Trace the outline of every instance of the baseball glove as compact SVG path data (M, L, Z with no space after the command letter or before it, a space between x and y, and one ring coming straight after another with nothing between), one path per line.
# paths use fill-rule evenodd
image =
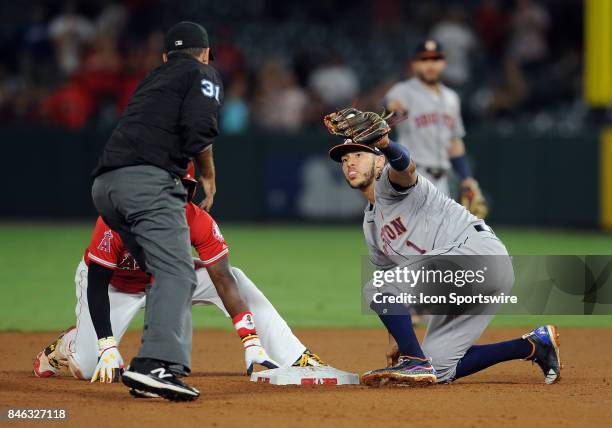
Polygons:
M487 215L488 211L488 207L485 199L476 180L466 180L462 186L462 189L460 199L460 203L475 216L483 220Z
M373 112L363 112L352 107L349 107L327 115L324 118L324 123L330 133L341 137L350 139L356 143L368 145L372 145L389 133L391 129L386 120L390 115L385 116L383 112L382 116Z

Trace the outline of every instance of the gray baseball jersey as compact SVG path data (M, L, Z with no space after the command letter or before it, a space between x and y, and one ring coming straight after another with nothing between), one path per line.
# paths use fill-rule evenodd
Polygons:
M404 191L398 191L391 184L389 178L390 168L387 164L375 185L375 203L366 208L363 227L371 262L379 269L389 269L399 266L409 266L416 255L441 256L455 255L468 256L462 259L490 265L491 259L477 260L482 257L493 255L503 256L495 259L495 277L490 291L510 292L514 281L514 275L510 258L504 245L483 221L474 216L462 206L442 193L428 180L420 174L415 185ZM483 307L483 313L476 315L431 315L422 348L436 369L439 383L454 379L457 363L480 336L493 317L490 312L486 313ZM373 288L370 282L364 291L368 293L367 288Z
M371 261L377 267L388 268L390 263L386 256L409 256L422 254L451 244L461 237L466 230L476 224L485 223L473 215L462 206L439 191L432 183L420 174L416 184L404 192L397 191L389 181L390 168L387 164L375 185L375 204L366 209L363 226Z
M418 77L412 78L395 84L385 96L385 101L398 100L408 111L408 118L400 122L397 126L399 138L398 142L408 148L419 169L432 168L450 169L448 150L450 140L455 137L464 138L465 132L460 110L460 100L456 92L440 83L440 93L436 94L425 86Z

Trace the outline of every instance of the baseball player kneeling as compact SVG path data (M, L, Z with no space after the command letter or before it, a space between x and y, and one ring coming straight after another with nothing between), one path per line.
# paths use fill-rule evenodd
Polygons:
M145 307L148 287L154 287L150 277L139 266L123 244L118 234L107 226L102 218L98 218L90 244L76 270L76 326L69 328L36 356L33 366L34 374L39 377L49 377L57 375L63 367L68 367L76 378L109 383L118 381L124 362L118 347L122 337L137 312ZM194 260L198 282L192 298L192 305L215 305L230 316L245 348L245 361L247 374L251 374L255 363L270 368L296 366L325 366L319 357L308 350L295 335L267 298L241 270L230 265L228 247L217 225L210 215L190 201L185 207L192 245L200 257ZM192 197L197 183L193 177L193 166L183 181ZM150 394L132 390L133 395L149 396ZM171 368L183 376L179 366ZM255 325L264 326L257 331Z
M388 136L390 129L384 118L375 113L348 108L324 117L329 132L345 139L345 143L334 146L329 153L334 161L341 163L342 171L349 186L360 191L368 202L364 215L363 230L368 247L370 260L378 270L385 273L406 267L414 272L432 266L441 265L450 259L463 271L471 265L494 264L492 279L479 286L479 291L489 296L509 292L514 282L513 266L505 246L488 225L439 190L427 179L417 171L408 149L390 140ZM464 313L433 314L429 317L426 335L421 346L414 332L409 311L405 308L397 314L393 300L371 299L370 307L375 310L390 335L390 346L387 356L388 367L368 372L361 377L364 384L375 386L388 383L413 384L428 384L452 381L469 375L501 362L516 359L530 360L540 365L547 384L559 381L561 368L557 330L553 325L544 325L514 340L484 345L474 345L494 315L497 306L477 305ZM391 289L399 284L398 280L390 279ZM366 287L366 292L377 285L371 281ZM451 287L458 285L451 280Z

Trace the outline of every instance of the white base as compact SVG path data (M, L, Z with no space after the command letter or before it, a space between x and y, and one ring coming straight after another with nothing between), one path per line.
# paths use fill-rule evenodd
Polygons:
M357 385L361 382L358 374L343 371L327 366L321 367L291 367L265 370L253 373L250 379L252 382L276 385Z

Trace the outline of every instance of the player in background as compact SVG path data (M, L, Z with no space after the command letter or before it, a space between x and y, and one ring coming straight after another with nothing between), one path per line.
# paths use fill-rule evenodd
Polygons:
M424 176L446 195L450 194L448 175L451 166L460 179L462 188L461 203L480 219L487 215L487 207L477 182L474 178L467 161L464 141L465 131L460 109L460 100L456 92L444 85L439 79L446 66L445 54L439 43L431 38L418 43L411 61L411 66L414 77L396 84L389 90L385 97L386 108L405 120L398 121L398 142L408 149L416 163L419 173Z
M38 354L34 362L34 374L39 377L56 376L63 367L68 367L76 378L104 382L116 382L123 367L123 360L118 348L121 339L136 313L144 308L147 294L146 289L151 279L139 266L123 244L119 235L98 218L91 241L76 272L77 325L63 332L57 339ZM248 314L233 317L235 327L245 347L245 360L248 375L256 362L269 368L294 366L315 367L324 365L317 355L312 353L302 344L266 297L240 269L231 266L229 262L229 249L217 225L210 215L189 201L186 206L186 214L192 244L199 254L199 259L194 259L196 269L197 285L192 298L192 305L214 304L228 316L227 303L228 283L234 283L239 295L233 297L244 301L248 309ZM193 177L193 167L190 166L188 175L183 180L191 198L195 192L196 182ZM92 291L91 270L102 272L104 278L102 286ZM106 303L92 304L92 297L98 301L103 300L91 294L105 293ZM152 396L141 391L131 390L133 395ZM259 330L248 320L254 317Z
M383 118L374 113L349 108L326 116L325 123L330 133L346 138L345 143L334 146L328 154L335 161L341 163L342 171L349 186L360 191L368 202L364 213L363 230L368 247L370 260L377 269L384 270L406 267L414 271L456 255L454 262L465 269L468 261L475 266L488 266L492 279L479 285L479 292L491 295L512 290L514 274L510 258L504 245L485 222L479 219L437 189L426 177L419 173L408 149L388 138L390 128ZM388 367L368 372L362 376L362 382L374 386L387 383L426 384L452 381L469 375L501 362L516 359L532 360L539 365L545 375L545 383L550 384L559 380L561 370L557 329L551 325L542 326L516 339L487 345L474 345L494 315L482 305L476 306L470 313L430 315L422 348L415 334L409 310L397 315L385 301L379 304L373 300L370 307L375 310L389 333L390 347L387 357ZM370 281L365 291L373 287Z

